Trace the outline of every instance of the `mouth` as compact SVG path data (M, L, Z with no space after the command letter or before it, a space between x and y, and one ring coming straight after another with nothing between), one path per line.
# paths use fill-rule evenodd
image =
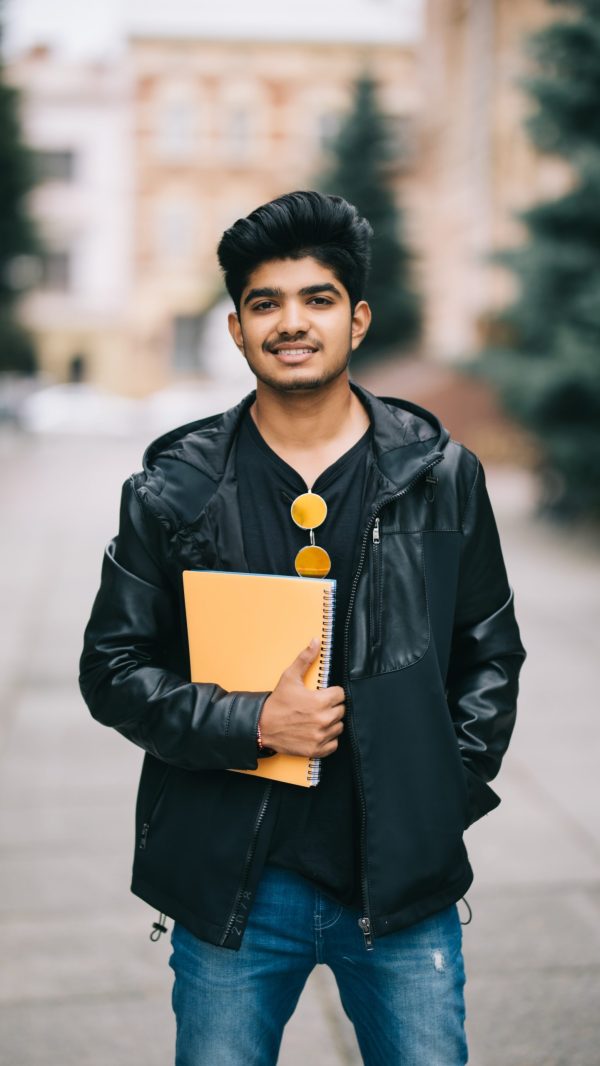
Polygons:
M272 350L272 354L280 361L288 365L294 365L302 363L308 360L318 350L313 347L302 345L282 345Z

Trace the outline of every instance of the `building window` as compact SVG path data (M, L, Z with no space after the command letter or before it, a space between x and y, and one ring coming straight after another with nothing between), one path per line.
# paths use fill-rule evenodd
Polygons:
M156 223L156 254L159 259L171 261L184 260L190 257L194 248L194 238L195 220L193 210L189 204L178 200L160 202L157 206Z
M74 181L75 159L74 151L68 150L45 150L39 149L33 151L34 172L39 183L58 182L64 182L68 183Z
M202 317L198 315L176 315L173 319L172 352L172 366L175 371L188 373L199 371L201 363L200 348L200 342L202 323Z
M182 99L172 99L164 102L160 112L158 126L158 147L160 155L165 159L175 161L186 160L193 156L196 128L196 116L194 106L190 100Z
M72 278L71 279L72 268L71 255L67 250L45 249L40 256L40 287L46 291L59 292L66 292L70 290Z
M230 159L236 162L240 162L246 159L248 154L250 139L250 130L249 115L246 109L238 107L234 109L230 112L227 133L227 149Z

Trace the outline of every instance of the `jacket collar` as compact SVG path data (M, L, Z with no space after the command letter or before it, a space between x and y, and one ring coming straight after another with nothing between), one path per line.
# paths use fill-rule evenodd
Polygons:
M350 380L351 387L368 411L372 423L375 461L380 477L380 490L385 493L395 493L405 488L427 468L443 459L449 433L432 412L407 401L394 398L379 398L355 382ZM146 449L143 462L146 473L150 473L158 457L176 458L200 470L217 483L224 477L241 418L255 399L257 391L253 390L237 404L223 413L191 423L173 430L157 439Z
M450 438L449 433L434 414L419 406L397 398L379 398L352 381L351 386L368 411L373 428L373 442L376 465L381 476L381 488L388 493L396 493L406 488L427 468L443 459L445 448Z

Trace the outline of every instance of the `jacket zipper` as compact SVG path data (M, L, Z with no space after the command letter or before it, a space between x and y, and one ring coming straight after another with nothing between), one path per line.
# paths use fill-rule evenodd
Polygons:
M357 921L363 935L366 950L373 950L373 939L369 900L369 893L366 869L366 808L363 784L360 767L360 759L352 715L349 713L350 737L361 810L361 824L359 848L361 887L361 895L363 914ZM354 577L349 600L344 633L344 685L347 707L351 707L349 664L349 637L350 621L358 583L364 564L371 525L375 523L384 507L407 494L415 484L444 458L440 455L420 471L406 487L382 501L372 514L364 531L359 562Z
M161 797L164 791L171 767L168 766L162 778L155 796L146 821L143 821L138 848L140 850L146 850L148 836L151 826L152 821Z
M272 789L273 783L271 780L266 786L255 823L252 837L247 851L241 883L231 912L227 924L219 942L220 946L224 945L228 938L238 916L240 904L246 889L259 831L265 814Z
M370 601L371 607L371 624L370 628L371 640L371 644L375 646L379 644L380 640L381 604L381 573L382 565L380 540L380 519L376 518L373 530L372 538L373 552L373 577Z

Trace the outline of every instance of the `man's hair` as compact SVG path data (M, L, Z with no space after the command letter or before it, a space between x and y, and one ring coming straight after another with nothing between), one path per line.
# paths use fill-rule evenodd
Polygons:
M262 263L277 259L298 259L310 256L329 269L348 291L352 308L364 297L370 262L370 242L373 232L369 222L360 216L356 208L340 196L322 194L315 191L297 191L283 195L255 209L248 217L237 220L223 235L218 246L217 253L228 291L239 314L241 296L251 274Z

